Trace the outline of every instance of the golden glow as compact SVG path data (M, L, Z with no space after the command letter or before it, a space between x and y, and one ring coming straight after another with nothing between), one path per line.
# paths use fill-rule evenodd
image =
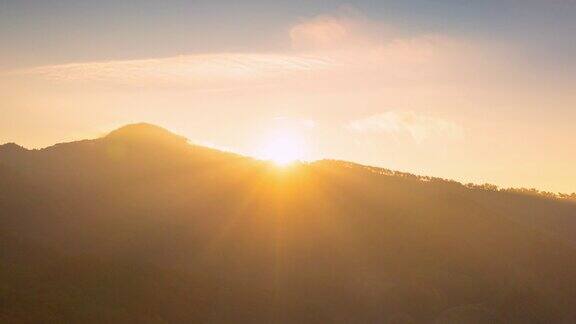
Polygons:
M257 155L259 158L272 161L279 166L286 166L296 161L303 159L303 155L304 141L294 134L284 132L272 135L261 148Z

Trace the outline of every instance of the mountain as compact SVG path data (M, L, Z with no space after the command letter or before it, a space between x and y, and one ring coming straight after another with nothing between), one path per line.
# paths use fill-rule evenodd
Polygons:
M189 144L184 138L147 123L125 126L101 138L61 144L38 150L27 150L12 143L0 147L0 323L70 322L75 323L214 323L227 322L274 323L568 323L576 321L576 204L570 200L512 191L498 191L488 187L466 186L453 181L419 176L345 162L328 160L297 164L281 169L262 161Z

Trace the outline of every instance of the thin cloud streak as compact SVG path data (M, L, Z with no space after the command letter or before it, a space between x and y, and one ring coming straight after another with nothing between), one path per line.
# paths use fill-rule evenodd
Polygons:
M134 85L180 84L192 87L207 88L221 87L239 82L255 83L280 79L292 76L296 74L309 73L328 68L333 63L324 59L299 55L232 53L218 54L189 55L152 59L78 63L39 67L18 71L14 74L35 76L54 81L88 81L92 82Z
M417 143L421 143L428 140L464 140L464 128L454 122L439 118L417 113L410 111L388 111L383 113L352 121L347 124L346 128L353 133L370 134L384 134L396 136L400 136L407 135Z
M168 57L164 58L78 63L38 67L14 72L18 75L25 75L56 82L95 82L101 84L162 87L169 86L206 90L279 85L286 88L297 87L308 81L308 85L325 87L334 89L343 86L349 89L377 85L394 84L400 86L404 84L450 82L465 75L473 75L479 79L479 71L487 71L486 62L493 62L491 49L475 43L436 34L423 34L408 36L392 26L370 20L351 8L344 8L332 14L322 15L301 20L288 30L288 39L293 49L289 51L266 53L214 53Z

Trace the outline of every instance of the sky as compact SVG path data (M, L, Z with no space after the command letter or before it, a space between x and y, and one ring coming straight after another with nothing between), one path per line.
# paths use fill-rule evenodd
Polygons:
M59 142L98 137L126 123L151 122L188 137L191 142L255 156L265 156L273 147L290 146L304 159L334 158L464 182L491 183L504 187L530 187L557 192L576 192L576 45L576 0L507 0L466 1L462 0L352 1L199 1L183 0L141 1L0 0L0 143L15 142L30 148L40 148Z

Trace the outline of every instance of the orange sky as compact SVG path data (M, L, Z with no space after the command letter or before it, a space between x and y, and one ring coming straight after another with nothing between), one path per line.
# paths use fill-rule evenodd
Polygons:
M564 192L576 192L575 97L571 75L556 74L530 61L515 44L479 37L466 37L433 31L407 32L403 26L371 18L355 7L345 6L330 11L294 18L277 36L281 43L264 50L231 50L197 53L183 53L145 58L117 58L9 68L0 71L0 142L16 142L29 147L42 147L58 142L99 136L123 124L143 121L158 124L188 137L193 142L251 155L262 155L262 148L274 144L275 138L289 135L299 143L298 152L306 159L336 158L416 173L479 183L490 182L504 187L517 186Z

